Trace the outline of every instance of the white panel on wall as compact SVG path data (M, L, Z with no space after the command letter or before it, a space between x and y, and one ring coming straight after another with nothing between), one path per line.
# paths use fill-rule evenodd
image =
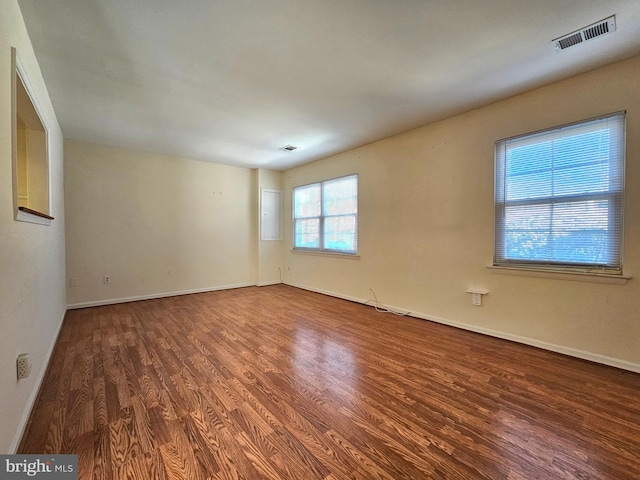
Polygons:
M277 190L263 188L261 191L261 240L281 240L281 225L280 216L281 192Z

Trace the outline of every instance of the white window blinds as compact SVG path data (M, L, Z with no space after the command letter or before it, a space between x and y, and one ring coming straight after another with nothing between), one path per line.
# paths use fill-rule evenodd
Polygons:
M532 134L497 141L495 155L495 249L494 264L500 266L529 266L600 269L622 272L623 210L625 139L625 113L619 113Z
M302 249L356 254L357 250L357 229L358 175L351 175L318 183L297 187L293 191L294 215L294 249Z

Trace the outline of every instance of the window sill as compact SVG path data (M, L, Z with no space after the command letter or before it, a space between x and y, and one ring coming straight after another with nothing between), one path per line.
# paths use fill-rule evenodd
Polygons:
M50 226L52 221L54 218L48 215L29 209L25 207L19 207L16 213L15 219L19 221L37 224L41 225Z
M290 253L316 256L329 257L345 258L350 259L359 260L360 256L357 254L342 253L334 252L320 251L306 250L296 249L292 249Z
M613 274L588 272L584 271L574 271L558 269L547 269L520 267L488 266L487 268L494 274L556 279L561 280L619 285L625 285L632 276Z

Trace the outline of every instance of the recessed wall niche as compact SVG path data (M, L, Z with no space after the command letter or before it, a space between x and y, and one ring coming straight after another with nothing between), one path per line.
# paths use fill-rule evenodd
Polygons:
M35 101L35 96L16 54L16 50L12 48L12 140L14 209L16 220L40 224L49 225L53 219L50 215L50 197L48 147L48 133L46 125Z

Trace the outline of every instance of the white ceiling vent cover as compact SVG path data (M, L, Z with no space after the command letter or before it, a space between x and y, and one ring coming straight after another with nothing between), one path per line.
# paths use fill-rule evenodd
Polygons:
M278 149L278 150L288 152L293 151L299 148L299 147L292 145L287 145Z
M560 51L600 36L614 32L616 29L615 15L583 28L577 31L551 41L556 51Z

